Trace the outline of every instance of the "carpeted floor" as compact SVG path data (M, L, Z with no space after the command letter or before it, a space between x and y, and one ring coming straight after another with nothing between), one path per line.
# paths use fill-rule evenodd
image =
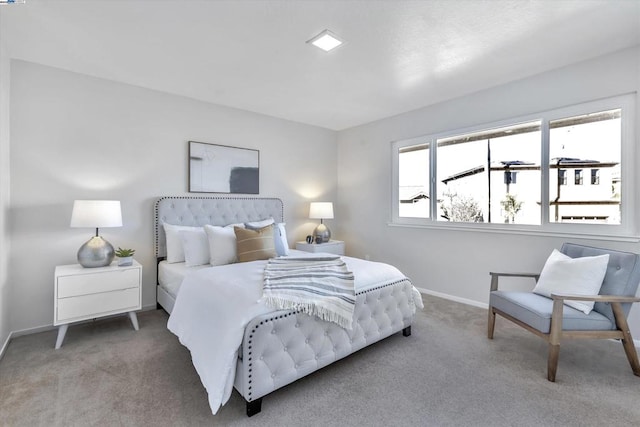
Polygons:
M215 416L210 413L205 392L191 363L189 353L166 328L167 314L162 310L139 313L140 331L133 331L127 317L116 317L70 327L62 349L54 350L56 331L51 331L12 339L0 366L0 425L17 426L200 426L300 426L585 426L594 425L627 426L640 424L640 378L633 376L620 344L604 340L567 342L562 346L557 383L546 381L546 345L542 340L502 319L497 319L495 340L486 339L486 310L425 295L425 309L417 315L410 338L397 334L265 397L262 412L251 418L246 418L244 400L234 391L230 400Z

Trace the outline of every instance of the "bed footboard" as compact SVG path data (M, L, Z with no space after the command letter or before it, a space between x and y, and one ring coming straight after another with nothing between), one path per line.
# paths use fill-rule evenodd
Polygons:
M290 311L280 311L256 317L247 325L237 365L235 387L247 402L247 415L252 416L261 410L261 398L267 394L295 381L360 349L400 331L407 337L411 332L410 326L415 312L412 294L412 286L408 279L395 283L372 289L356 295L356 305L354 313L354 326L352 330L346 330L333 323L303 313Z

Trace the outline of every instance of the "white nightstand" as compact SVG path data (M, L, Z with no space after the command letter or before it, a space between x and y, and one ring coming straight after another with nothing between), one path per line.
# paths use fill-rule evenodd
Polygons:
M59 326L58 335L55 348L59 349L63 342L69 323L127 312L135 330L139 329L135 310L141 310L142 272L142 266L134 260L132 266L120 267L114 263L109 266L94 268L85 268L78 264L57 266L55 270L54 291L54 326Z
M319 252L330 253L338 255L345 255L345 246L343 241L334 240L330 240L329 242L317 244L317 243L296 242L296 249L299 250L308 252L319 253Z

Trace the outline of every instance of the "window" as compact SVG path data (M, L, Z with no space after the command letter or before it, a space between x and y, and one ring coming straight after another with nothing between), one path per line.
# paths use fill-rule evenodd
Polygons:
M567 174L565 169L558 169L558 184L561 185L567 185Z
M517 220L523 223L540 223L540 206L535 203L540 194L540 121L535 121L511 126L437 139L437 181L436 185L438 221L461 222L509 223ZM517 187L515 178L517 173L520 174ZM524 201L525 196L531 200Z
M574 187L560 191L560 187L554 188L551 179L549 190L552 199L549 220L551 222L564 222L564 218L570 218L570 222L620 224L620 211L621 199L615 188L619 185L621 169L621 123L622 109L589 112L585 114L567 116L549 122L550 131L549 150L551 168L560 167L574 169ZM591 171L591 184L598 183L604 178L610 185L596 186L583 186L584 179L583 172L588 167Z
M428 144L419 144L402 148L399 151L398 159L399 167L399 189L398 196L400 217L429 218L429 153Z
M456 226L543 231L555 230L555 224L567 224L564 230L585 234L628 234L633 232L633 199L623 183L631 176L632 164L625 166L624 157L633 162L633 96L623 96L542 113L529 118L504 121L497 126L488 125L468 130L427 136L393 143L394 186L393 223L438 226ZM590 177L589 185L584 185L584 174ZM573 175L572 183L568 183L568 173Z
M583 173L582 169L576 169L575 172L574 184L577 185L582 185L583 183Z

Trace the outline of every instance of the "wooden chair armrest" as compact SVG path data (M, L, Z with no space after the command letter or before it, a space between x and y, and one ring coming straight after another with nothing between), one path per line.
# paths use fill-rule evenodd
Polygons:
M526 277L539 278L540 274L539 273L517 272L490 272L489 274L492 276L496 276L501 277L499 276L510 277Z
M537 283L540 275L539 273L515 272L490 272L491 278L491 284L490 291L496 291L498 288L498 281L499 277L527 277L534 278Z
M579 300L599 302L608 302L627 303L640 302L640 297L621 296L609 295L586 295L564 294L551 294L551 298L555 300L559 299L562 300Z

